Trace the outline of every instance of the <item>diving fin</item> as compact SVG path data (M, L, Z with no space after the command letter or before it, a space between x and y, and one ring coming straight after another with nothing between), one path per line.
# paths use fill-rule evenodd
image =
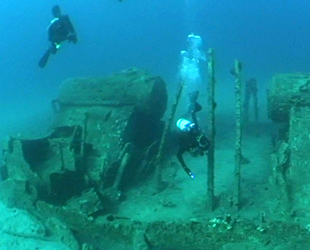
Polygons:
M195 102L196 103L191 103L188 108L188 114L195 113L196 113L202 110L202 107L199 103Z
M50 48L48 49L47 50L42 57L39 62L38 65L40 68L44 68L46 65L48 61L49 57L51 53Z

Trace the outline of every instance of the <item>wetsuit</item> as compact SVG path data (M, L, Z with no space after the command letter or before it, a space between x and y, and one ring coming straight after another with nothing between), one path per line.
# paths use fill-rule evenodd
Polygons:
M70 20L68 15L63 15L58 18L54 18L48 28L48 39L51 43L51 48L50 46L51 53L55 54L57 51L58 47L60 43L67 40L75 44L77 40L76 34L73 26Z
M77 41L77 37L73 26L70 20L68 15L62 15L59 6L54 6L52 10L54 17L47 29L48 33L48 40L49 40L51 44L46 51L42 57L39 62L39 67L44 68L46 65L48 61L50 54L56 54L58 49L60 48L60 44L64 41L66 41L71 42L75 44Z
M177 156L178 160L187 174L192 178L194 178L194 176L191 171L186 165L183 158L183 153L188 152L194 157L196 157L201 156L205 154L209 147L210 143L206 136L203 134L198 125L198 122L196 116L196 112L200 111L201 110L201 106L197 103L196 102L196 107L194 111L191 112L192 119L193 123L192 124L188 126L187 130L183 131L180 132L179 143L179 148L177 154Z

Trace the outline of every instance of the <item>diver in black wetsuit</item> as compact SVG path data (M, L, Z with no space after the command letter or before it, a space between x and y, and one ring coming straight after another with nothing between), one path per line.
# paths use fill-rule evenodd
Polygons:
M190 98L191 104L189 109L189 113L191 114L192 121L187 120L183 118L179 119L176 125L181 131L179 143L179 148L177 153L177 157L180 163L185 171L191 178L196 178L191 171L186 165L182 156L184 152L188 152L194 157L202 156L205 155L210 145L210 143L206 136L203 134L198 125L198 122L196 117L196 113L202 109L201 105L196 102L199 92L197 91L190 94Z
M56 54L58 49L60 48L60 44L64 41L66 41L71 42L75 44L77 41L77 37L73 26L70 20L68 15L62 15L61 12L60 8L58 5L54 5L52 9L52 13L54 17L54 19L53 19L48 27L48 39L51 43L51 44L39 62L39 67L44 68L49 58L50 54Z

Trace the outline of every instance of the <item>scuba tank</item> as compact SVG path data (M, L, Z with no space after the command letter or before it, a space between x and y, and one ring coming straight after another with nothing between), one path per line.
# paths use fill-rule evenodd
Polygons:
M176 126L182 131L189 131L195 124L191 122L190 121L183 118L181 118L176 122Z

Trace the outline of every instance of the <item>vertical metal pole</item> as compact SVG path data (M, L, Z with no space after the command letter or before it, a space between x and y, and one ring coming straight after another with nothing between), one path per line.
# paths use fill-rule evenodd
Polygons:
M215 91L214 58L214 50L209 48L208 53L208 78L209 82L208 87L208 137L210 141L210 146L208 152L208 168L207 187L208 209L212 212L215 207L214 200L214 155L215 133L215 118L214 114L215 106L214 95Z
M235 60L234 68L235 70L235 91L236 113L236 134L235 155L235 178L234 199L234 204L235 209L239 210L241 203L241 167L242 153L241 149L242 143L242 115L241 94L241 69L241 63L237 60Z
M257 138L259 135L259 119L258 114L259 116L258 100L257 92L258 92L257 85L256 81L255 83L255 89L256 91L254 91L253 95L253 99L254 113L255 125L256 131L255 131L256 133Z
M171 108L171 112L167 122L166 123L163 132L158 152L155 159L155 164L154 164L156 169L155 172L156 183L158 191L161 191L162 187L162 162L168 134L169 134L172 122L181 96L184 84L184 82L182 81L176 94L174 102Z

